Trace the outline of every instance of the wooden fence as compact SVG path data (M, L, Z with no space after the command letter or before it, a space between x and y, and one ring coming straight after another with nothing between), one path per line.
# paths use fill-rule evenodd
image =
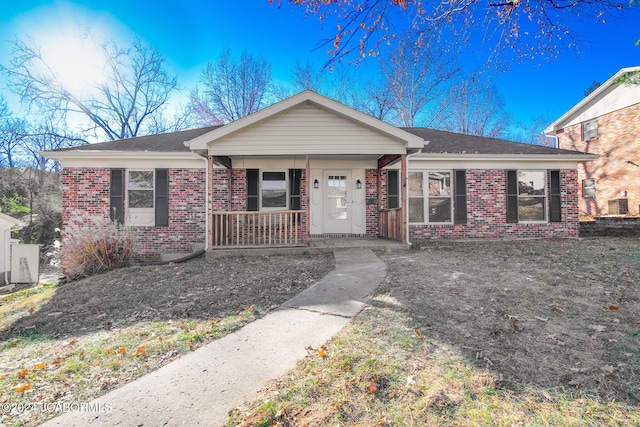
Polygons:
M379 237L402 241L402 229L403 223L402 218L403 212L399 207L395 209L381 209L379 212Z

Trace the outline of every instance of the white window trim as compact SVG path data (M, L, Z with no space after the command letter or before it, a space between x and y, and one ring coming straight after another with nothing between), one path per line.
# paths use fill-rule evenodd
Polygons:
M517 206L518 212L520 208L520 197L530 197L543 198L544 202L544 220L522 220L518 219L519 224L541 224L548 223L549 199L549 175L548 170L536 169L517 169L516 172L517 186L518 190L517 201L518 205ZM542 172L544 179L544 195L524 196L520 195L519 181L518 172ZM518 217L519 219L519 211L518 213Z
M280 211L289 209L290 195L289 175L288 170L265 170L259 169L259 211ZM284 173L285 179L285 190L286 194L285 199L285 207L263 207L263 173Z
M125 169L125 198L124 202L125 210L125 226L155 226L155 205L156 183L156 173L155 169L132 168L132 169ZM153 186L153 207L149 208L137 208L129 207L129 181L130 183L129 174L131 172L152 172L153 174L152 182Z
M407 172L422 172L422 185L423 194L422 196L423 202L424 222L407 222L412 225L454 225L454 171L445 169L411 169ZM429 173L449 173L450 183L450 192L449 199L451 200L450 207L450 216L451 220L447 222L436 222L430 221L429 208L428 210L430 197L428 193L428 177ZM411 198L408 194L407 197L407 201ZM434 198L446 198L444 197L440 197L434 196Z

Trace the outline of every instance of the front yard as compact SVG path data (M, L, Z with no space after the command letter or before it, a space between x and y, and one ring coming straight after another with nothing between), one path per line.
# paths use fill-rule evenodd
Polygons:
M388 266L388 276L368 308L324 348L309 350L309 355L292 373L266 386L261 399L236 408L227 425L340 426L535 425L640 426L640 239L596 239L558 241L432 242L421 251L378 253Z
M34 426L62 411L72 403L85 402L135 379L246 324L276 307L314 283L334 268L333 255L299 255L237 258L199 259L182 264L126 268L58 286L46 285L0 297L0 425Z
M598 238L560 241L431 242L420 251L381 251L377 254L388 266L388 275L368 307L324 348L312 349L295 370L266 386L261 398L233 410L227 425L260 426L304 426L549 425L640 426L640 238ZM0 363L1 425L35 425L56 414L37 410L44 404L84 402L132 380L255 319L312 284L333 268L332 255L299 255L198 260L167 266L133 267L58 286L49 285L4 296L0 300ZM31 404L32 411L24 411L24 404Z

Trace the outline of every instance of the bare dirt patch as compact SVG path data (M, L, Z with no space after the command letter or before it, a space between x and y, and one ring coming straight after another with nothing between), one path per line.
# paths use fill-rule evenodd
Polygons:
M148 320L167 320L188 318L211 319L236 313L253 304L265 312L276 307L314 283L334 267L332 254L312 255L295 255L244 256L213 259L200 258L185 263L156 266L137 266L121 269L60 285L52 298L38 310L16 321L0 332L0 341L30 333L36 333L54 338L62 338L121 327Z
M636 239L601 239L553 241L541 240L500 242L430 243L421 251L404 254L380 254L389 267L388 278L378 291L398 301L398 309L410 317L410 326L460 349L464 356L499 375L501 387L519 391L529 387L558 388L568 393L584 393L635 404L640 403L640 291L638 280L640 269L640 241Z

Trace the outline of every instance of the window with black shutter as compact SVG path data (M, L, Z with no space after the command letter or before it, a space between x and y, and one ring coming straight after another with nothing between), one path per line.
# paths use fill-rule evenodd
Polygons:
M247 192L247 196L246 205L247 211L259 211L259 169L247 169L246 172Z
M459 224L467 224L467 212L466 179L466 170L454 170L454 189L455 193L454 202L454 223Z
M507 206L507 223L518 223L518 185L517 170L506 170L506 186L507 198L506 202Z
M109 210L110 220L120 224L124 224L124 169L111 169L110 174L110 206Z
M562 222L561 211L561 195L560 174L560 170L550 170L550 198L549 207L550 205L549 218L550 222Z
M169 226L169 208L168 204L169 182L169 176L168 169L155 169L155 226Z

